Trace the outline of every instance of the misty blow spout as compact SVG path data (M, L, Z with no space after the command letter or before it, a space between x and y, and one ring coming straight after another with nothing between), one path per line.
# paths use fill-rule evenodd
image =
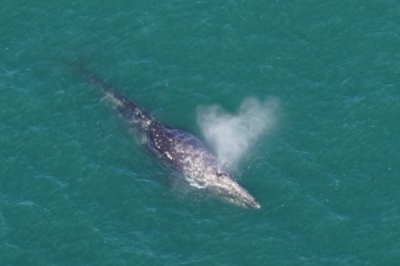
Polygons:
M262 135L271 131L275 123L274 112L278 104L276 99L271 99L265 102L261 102L253 98L248 98L244 100L236 114L229 114L220 107L215 105L207 108L198 108L198 123L207 141L215 150L219 161L227 165L236 165L241 158L245 155L258 139Z

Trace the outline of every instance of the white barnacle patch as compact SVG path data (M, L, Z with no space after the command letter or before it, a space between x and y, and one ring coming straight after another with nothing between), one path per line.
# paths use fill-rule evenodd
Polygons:
M159 149L161 148L160 144L156 139L155 144L156 148Z
M168 151L164 153L166 157L170 160L173 160L173 158L169 152Z

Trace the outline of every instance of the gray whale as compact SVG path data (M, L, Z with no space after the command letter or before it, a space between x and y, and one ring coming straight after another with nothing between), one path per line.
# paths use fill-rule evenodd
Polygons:
M212 193L238 205L251 208L260 208L260 204L255 200L253 196L236 182L227 172L222 170L216 158L205 146L198 138L189 133L162 123L146 112L131 101L108 85L103 82L92 72L82 67L79 68L81 74L104 94L122 115L125 121L141 135L153 155L169 165L174 169L182 173L188 183L192 186Z

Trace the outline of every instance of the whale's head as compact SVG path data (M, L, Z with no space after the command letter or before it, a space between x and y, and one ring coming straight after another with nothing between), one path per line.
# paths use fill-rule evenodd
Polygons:
M237 205L249 208L260 209L260 204L255 200L253 196L237 183L228 173L218 170L213 173L214 177L214 182L209 182L207 187L209 191L216 195L221 197Z
M166 157L170 159L175 168L181 171L188 182L190 186L200 189L203 189L213 194L237 205L249 208L259 209L260 205L249 192L248 192L233 179L230 174L225 171L223 166L213 154L208 151L200 141L192 136L188 136L181 132L174 137L179 136L182 140L173 142L174 145L172 151L166 152ZM166 142L170 145L170 141Z

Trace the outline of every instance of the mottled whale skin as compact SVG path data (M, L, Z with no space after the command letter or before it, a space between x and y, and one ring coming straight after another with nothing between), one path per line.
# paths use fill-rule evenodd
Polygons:
M164 161L173 168L182 173L189 184L194 187L208 191L238 205L251 208L260 208L260 204L226 172L222 170L216 158L204 145L199 139L187 132L164 124L160 122L148 114L131 101L100 80L94 73L82 68L81 73L106 96L123 116L124 120L142 136L154 156Z

